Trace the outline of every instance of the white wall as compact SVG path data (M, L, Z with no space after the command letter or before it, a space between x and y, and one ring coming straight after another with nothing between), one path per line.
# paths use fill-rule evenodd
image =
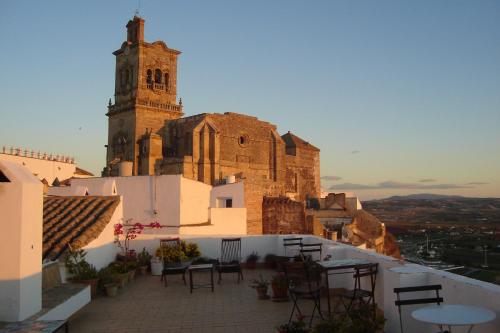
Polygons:
M76 186L52 186L48 188L48 190L47 195L60 196L84 196L88 193L89 193L87 188L83 186L79 186L75 185Z
M48 182L50 186L56 177L61 181L72 177L76 170L76 165L72 163L63 162L20 156L0 153L0 161L7 161L22 165L29 169L32 174L36 174L36 177L41 180L45 178Z
M213 187L204 183L187 179L179 175L164 175L160 176L141 176L74 179L71 186L86 187L91 195L110 195L109 190L115 187L117 194L123 197L123 220L131 219L135 222L148 223L157 221L166 228L159 230L148 230L144 233L167 234L194 234L207 235L230 234L246 234L246 210L244 206L243 194L244 190L243 183L239 183ZM225 211L211 208L211 200L215 200L220 195L233 198L233 206L238 208L230 208Z
M94 196L94 195L107 196L118 195L115 180L112 178L90 177L88 178L83 178L75 179L77 178L71 180L71 187L85 187L89 195Z
M216 186L212 188L210 195L210 207L217 207L217 198L232 198L233 208L245 208L244 193L244 182L238 182L236 183L228 184Z
M123 208L122 201L120 201L110 221L98 237L82 248L87 252L86 259L89 263L95 266L98 270L106 266L116 259L116 255L121 251L117 244L114 243L115 238L114 233L114 225L122 222L123 212Z
M27 168L14 162L0 161L0 171L11 181L7 182L0 182L0 224L2 228L0 236L0 321L18 321L23 320L41 310L41 291L42 281L41 277L42 265L43 201L43 185Z
M179 200L180 208L180 225L186 225L208 223L209 221L210 193L213 186L211 186L201 182L192 180L182 177L180 177L180 196Z

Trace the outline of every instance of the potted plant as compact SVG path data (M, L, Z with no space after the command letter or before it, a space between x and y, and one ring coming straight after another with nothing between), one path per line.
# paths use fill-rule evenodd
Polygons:
M262 300L270 298L267 294L269 283L268 281L263 278L262 274L260 274L258 279L253 279L251 282L251 287L255 289L256 289L258 295L258 299Z
M135 279L135 275L138 265L136 261L127 261L125 264L128 271L128 279L129 281L133 281Z
M65 264L70 274L72 274L72 281L76 283L81 283L89 285L91 288L91 295L94 297L97 293L97 285L99 280L97 271L95 267L87 262L85 258L87 253L82 249L74 250L69 246L69 252L65 260Z
M276 301L284 301L288 300L288 281L284 273L278 273L272 277L271 284L272 289L273 293L273 300Z
M382 333L384 328L385 322L386 321L383 315L377 314L375 320L373 317L373 309L368 305L364 304L357 308L352 309L347 313L343 313L335 317L319 323L313 328L313 333L324 333L337 332L342 333L346 332L353 333Z
M146 250L144 247L143 250L139 253L137 257L138 261L138 265L140 270L141 275L146 275L147 270L150 263L150 261L152 257Z
M297 315L297 319L296 321L292 321L289 323L283 324L277 327L277 331L280 333L305 333L309 332L304 321L304 317L300 315ZM332 332L338 332L336 331L328 331L329 333Z
M107 296L112 297L117 296L118 286L114 281L115 281L115 274L110 267L105 267L100 270L98 274L101 287L105 292Z
M256 267L257 262L260 258L260 256L255 252L253 252L247 256L246 261L246 268L251 269L255 269Z
M120 288L123 288L126 284L129 279L129 275L127 266L124 262L116 261L111 263L108 266L114 274L114 279L115 283L117 283Z

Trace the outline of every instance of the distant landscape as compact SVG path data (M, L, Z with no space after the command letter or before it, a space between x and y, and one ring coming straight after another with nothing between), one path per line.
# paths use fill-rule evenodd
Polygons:
M416 194L405 196L395 196L384 199L363 202L363 208L384 222L388 231L397 237L402 253L407 260L482 280L494 283L500 284L500 198L470 198L458 196L447 196L431 194Z

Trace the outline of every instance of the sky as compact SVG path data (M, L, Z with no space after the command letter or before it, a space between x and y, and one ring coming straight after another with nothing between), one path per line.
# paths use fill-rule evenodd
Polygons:
M289 0L227 1L165 1L141 0L139 15L145 19L145 39L150 42L162 39L170 47L181 51L178 69L178 96L182 97L185 114L236 112L251 115L276 124L280 133L291 131L321 149L322 189L332 192L352 191L364 200L411 193L433 193L500 198L500 1L295 1ZM1 0L0 8L0 144L75 156L78 166L99 175L105 164L105 145L107 141L107 103L114 93L114 52L126 38L125 26L138 7L138 1L25 1Z

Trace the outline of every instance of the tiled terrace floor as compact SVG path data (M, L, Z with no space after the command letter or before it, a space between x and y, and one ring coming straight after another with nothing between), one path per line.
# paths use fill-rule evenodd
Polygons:
M73 316L70 321L70 331L74 333L85 332L187 332L276 332L276 326L287 322L292 306L292 302L277 303L270 300L257 300L256 291L249 286L251 280L260 274L269 279L274 272L269 270L244 270L245 281L236 284L236 274L224 274L222 284L217 285L215 276L215 289L213 293L208 289L195 289L191 295L188 286L184 286L180 275L168 276L169 286L165 288L160 282L160 278L156 276L137 276L134 282L130 283L113 298L99 296L83 309ZM196 278L208 279L208 274L197 272ZM305 307L310 306L304 302Z

